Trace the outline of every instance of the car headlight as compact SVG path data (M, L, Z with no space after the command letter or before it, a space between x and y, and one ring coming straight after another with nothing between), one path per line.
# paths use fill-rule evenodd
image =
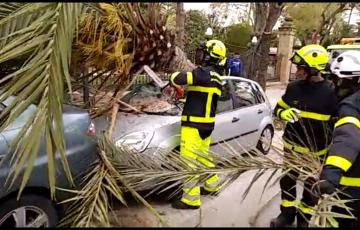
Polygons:
M134 132L127 135L123 137L116 141L116 146L120 147L124 146L132 148L139 152L140 152L144 151L149 144L152 139L154 135L154 132L146 131L141 131L139 132Z

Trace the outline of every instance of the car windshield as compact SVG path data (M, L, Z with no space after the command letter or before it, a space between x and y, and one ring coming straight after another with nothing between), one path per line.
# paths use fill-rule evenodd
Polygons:
M173 115L173 116L181 114L181 107L179 107L173 103L167 100L165 96L161 92L159 87L154 85L151 81L150 83L146 83L142 84L132 85L129 92L122 98L122 101L130 105L143 112L150 114L156 114ZM124 107L120 107L121 110L125 112L131 112L131 109Z
M355 48L353 49L335 49L327 51L329 52L330 61L328 62L330 63L334 60L341 54L346 51L353 50L355 50L360 51L360 49Z

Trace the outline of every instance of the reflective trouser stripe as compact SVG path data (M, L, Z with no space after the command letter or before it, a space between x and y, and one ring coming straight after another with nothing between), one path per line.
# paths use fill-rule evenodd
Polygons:
M331 165L339 168L346 172L352 165L351 161L350 161L345 158L339 156L331 155L332 156L328 156L325 162L325 165Z
M282 200L281 202L281 206L286 207L295 207L302 211L303 213L308 214L312 214L313 210L314 209L310 207L299 200L290 201L288 200Z
M328 152L329 148L326 148L322 150L315 152L311 152L309 148L296 145L292 144L289 143L284 140L283 141L284 147L288 149L293 150L296 152L301 153L311 153L316 155L319 156L326 154Z
M180 154L182 158L186 161L190 168L196 168L197 163L204 165L209 168L215 167L212 157L211 157L208 152L211 140L210 136L203 140L200 136L198 129L190 127L183 126L181 129L181 139ZM200 196L199 175L194 175L184 182L183 195L181 201L189 205L200 206ZM205 181L212 185L212 183L216 181L217 176L214 175Z
M340 180L339 184L345 186L360 187L360 178L355 178L342 176L340 179Z
M286 200L282 200L281 202L281 206L286 207L296 207L297 205L296 200L292 201Z
M305 214L312 214L313 212L313 208L310 207L302 202L299 202L298 206L299 210L300 210Z
M201 205L200 196L200 186L195 186L191 188L183 188L183 194L181 200L183 202L189 205L195 206L199 206Z
M204 189L209 192L216 192L220 190L221 186L220 181L217 174L216 174L214 175L213 175L205 181L205 184Z
M335 124L335 128L336 128L342 125L347 124L352 124L359 128L360 128L360 122L357 118L349 116L345 117L344 117L338 120Z

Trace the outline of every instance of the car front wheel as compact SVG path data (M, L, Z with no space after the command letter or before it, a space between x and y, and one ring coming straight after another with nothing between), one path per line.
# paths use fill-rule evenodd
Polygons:
M271 145L274 132L271 126L266 126L262 132L259 140L257 144L257 149L263 153L263 154L267 154L270 150Z
M36 195L30 194L23 194L18 202L15 196L9 199L0 204L0 227L2 228L6 227L9 228L30 227L35 228L52 227L56 227L58 220L58 216L56 210L54 206L50 200L44 197Z

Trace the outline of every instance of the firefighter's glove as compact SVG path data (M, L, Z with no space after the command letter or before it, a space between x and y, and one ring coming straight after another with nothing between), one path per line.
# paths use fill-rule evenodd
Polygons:
M332 183L326 180L322 180L313 185L313 191L314 193L320 195L318 196L325 194L333 194L331 193L335 192L336 188Z
M321 172L320 177L320 181L314 185L316 192L321 195L322 194L330 194L334 192L339 185L340 180L342 173L342 169L339 168L331 165L325 165Z
M184 94L184 89L181 87L177 87L175 88L176 94L176 100L178 100L184 97L185 93Z
M300 116L300 111L294 108L289 108L291 109L287 109L280 112L280 118L283 120L288 121L292 123L296 122L296 120L297 122Z

